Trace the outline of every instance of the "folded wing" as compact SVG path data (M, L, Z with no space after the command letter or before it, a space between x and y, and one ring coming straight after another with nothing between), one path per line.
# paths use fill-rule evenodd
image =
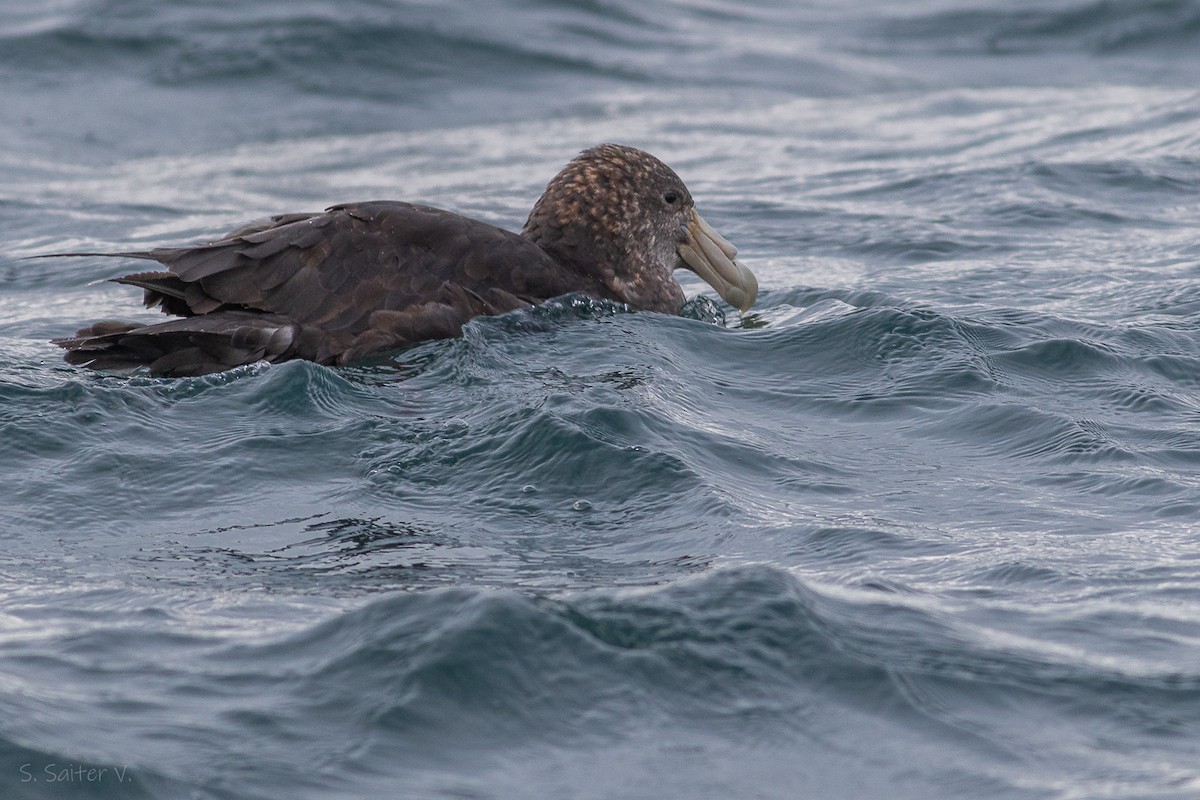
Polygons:
M69 361L107 369L144 364L160 374L201 374L263 359L278 361L299 357L324 363L345 363L420 340L456 336L467 319L483 314L496 314L586 287L582 279L562 267L537 246L517 234L443 210L401 202L382 201L335 206L323 213L283 215L245 226L218 241L193 247L161 248L143 252L104 254L158 260L167 270L134 273L115 280L144 288L146 304L183 319L140 327L103 322L57 343L69 350Z

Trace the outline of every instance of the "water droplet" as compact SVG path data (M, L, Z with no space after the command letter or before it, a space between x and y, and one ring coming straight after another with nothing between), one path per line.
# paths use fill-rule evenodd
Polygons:
M572 508L577 511L589 511L592 507L591 502L583 499L573 502Z

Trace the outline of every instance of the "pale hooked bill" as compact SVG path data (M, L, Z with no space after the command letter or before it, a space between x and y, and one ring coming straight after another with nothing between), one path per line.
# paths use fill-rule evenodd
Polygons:
M743 312L749 309L756 300L758 288L757 282L752 272L736 260L737 249L709 224L693 208L692 219L687 228L688 240L678 246L678 252L685 264L707 283L713 287L726 302Z

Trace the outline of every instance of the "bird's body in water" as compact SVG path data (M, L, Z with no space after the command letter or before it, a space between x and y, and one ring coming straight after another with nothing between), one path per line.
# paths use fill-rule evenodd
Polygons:
M200 375L262 360L276 362L299 358L326 364L346 364L423 340L458 336L464 323L475 316L498 314L572 292L623 302L635 309L678 314L686 298L671 273L679 266L692 269L741 311L753 304L758 288L752 273L735 260L736 250L699 217L686 186L668 166L643 150L609 143L584 151L551 180L519 234L440 209L390 200L337 205L322 213L281 215L245 226L210 244L135 252L54 254L119 256L159 261L167 270L133 273L114 280L145 289L145 303L178 318L152 325L100 320L57 343L66 350L66 361L99 369L129 370L141 366L161 375Z

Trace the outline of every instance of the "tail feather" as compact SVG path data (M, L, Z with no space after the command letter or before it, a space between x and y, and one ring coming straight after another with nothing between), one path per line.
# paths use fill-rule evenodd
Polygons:
M191 317L150 325L104 320L82 329L72 337L54 340L54 344L66 349L65 361L99 370L128 371L144 366L153 374L172 376L191 376L202 375L264 360L275 362L293 358L300 331L295 323L283 316L243 311L223 311L212 314Z
M149 260L158 260L158 255L153 251L124 251L120 252L72 252L48 253L25 256L19 260L28 260L65 257L116 257Z

